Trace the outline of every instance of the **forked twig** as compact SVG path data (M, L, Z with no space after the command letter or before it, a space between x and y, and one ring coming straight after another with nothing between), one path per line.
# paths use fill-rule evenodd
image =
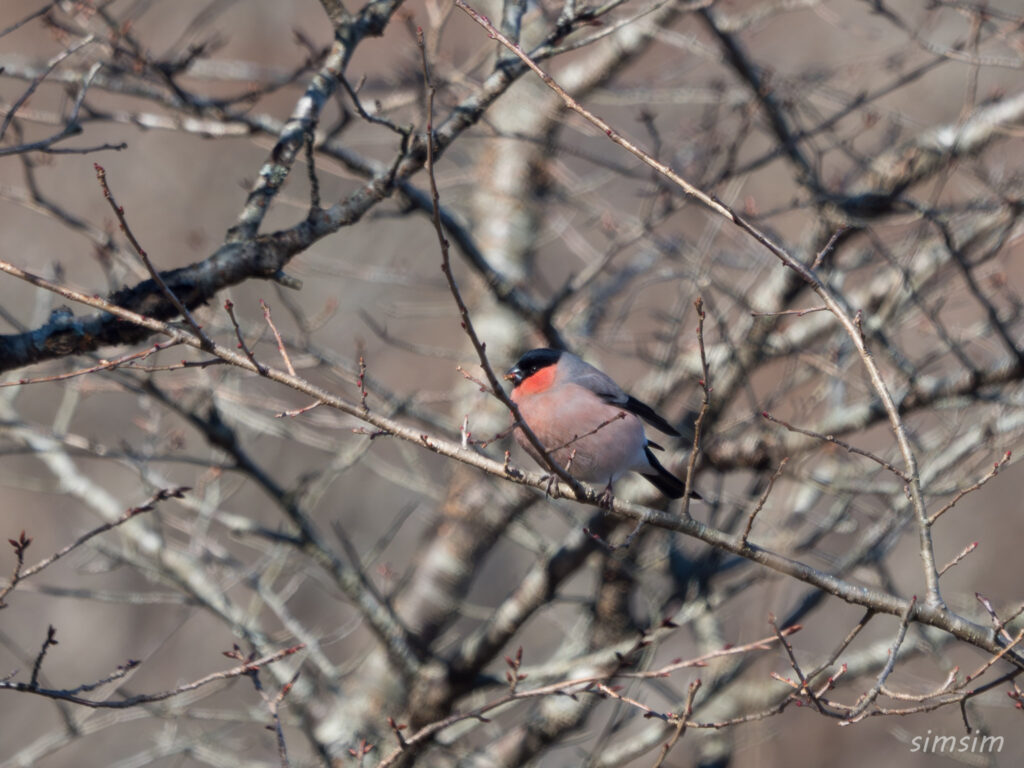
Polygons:
M141 513L151 511L156 503L171 498L182 498L190 488L184 486L167 489L160 489L139 506L128 509L117 519L100 525L83 534L73 541L27 569L22 570L20 565L23 561L24 552L32 541L22 533L20 540L9 540L15 548L18 564L8 584L0 590L0 608L4 607L4 599L20 582L40 572L93 538L125 523Z
M432 218L442 253L442 270L458 309L462 327L473 345L489 383L491 391L511 412L519 428L556 476L570 486L578 499L588 498L587 491L567 470L552 459L547 448L542 444L522 417L517 405L505 392L486 355L486 347L477 334L468 309L455 280L451 266L448 241L444 234L440 213L440 200L434 169L433 102L436 90L430 77L422 29L417 27L417 42L421 55L422 71L426 82L427 100L427 160L425 165L430 183L432 206Z
M128 224L123 207L116 202L107 182L105 169L98 164L94 164L94 168L105 198L110 205L119 223L121 229L149 272L151 277L171 304L175 307L176 311L183 317L194 333L201 340L204 350L212 349L213 342L202 329L189 310L178 298L166 283L135 236Z
M682 737L685 733L689 719L692 715L694 699L701 685L701 681L699 678L690 683L683 711L677 717L677 725L670 740L664 744L658 759L652 768L661 768L669 753Z
M142 694L122 699L108 700L98 700L88 699L66 690L46 689L37 686L33 687L28 683L16 683L8 681L0 681L0 690L13 690L32 693L47 698L76 704L97 709L129 709L140 705L163 701L200 688L217 681L225 680L250 674L252 670L274 663L303 649L305 645L299 644L253 660L247 661L236 667L207 675L191 682L180 685L173 689L150 694Z
M863 718L868 708L876 699L880 693L887 679L893 670L897 659L899 649L904 641L909 624L917 603L917 597L915 594L910 601L900 621L899 629L889 652L887 660L874 685L871 690L864 694L848 715L841 725L848 725L856 722Z

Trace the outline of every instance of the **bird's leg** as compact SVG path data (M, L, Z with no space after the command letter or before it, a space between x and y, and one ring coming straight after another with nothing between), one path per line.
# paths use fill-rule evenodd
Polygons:
M557 498L557 497L553 491L557 485L559 478L555 473L546 474L546 485L545 494L550 497ZM576 452L575 448L570 454L569 458L564 468L567 473L569 472Z
M604 490L600 495L598 499L599 506L605 509L610 509L614 498L612 491L612 480L610 479Z

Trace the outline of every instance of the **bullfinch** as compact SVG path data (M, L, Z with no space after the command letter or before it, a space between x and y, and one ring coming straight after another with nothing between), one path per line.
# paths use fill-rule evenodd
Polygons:
M510 397L517 405L523 419L555 462L578 480L605 483L610 493L612 482L628 471L637 471L670 499L681 498L686 485L662 466L650 449L662 447L647 439L641 419L668 435L679 437L679 432L647 405L626 394L609 376L571 353L549 348L538 348L525 353L504 375L514 385ZM542 466L546 464L520 428L514 432L518 443Z

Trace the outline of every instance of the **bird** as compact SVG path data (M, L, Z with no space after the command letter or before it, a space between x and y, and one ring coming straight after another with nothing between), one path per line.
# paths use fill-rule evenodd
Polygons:
M610 498L612 482L629 471L636 471L670 499L682 498L686 485L662 465L651 450L663 448L647 438L641 419L668 436L681 437L680 433L648 405L627 394L606 374L570 352L549 348L537 348L524 353L503 377L512 382L511 400L517 404L522 419L545 448L553 461L577 480L607 483L605 492ZM514 433L518 443L542 468L548 466L518 425Z

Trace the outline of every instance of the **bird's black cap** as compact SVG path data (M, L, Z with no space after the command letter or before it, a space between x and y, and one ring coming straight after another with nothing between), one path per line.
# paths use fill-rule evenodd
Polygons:
M511 380L516 387L525 379L542 369L557 363L562 354L560 350L548 348L538 348L529 351L522 355L515 365L505 373L505 378Z

